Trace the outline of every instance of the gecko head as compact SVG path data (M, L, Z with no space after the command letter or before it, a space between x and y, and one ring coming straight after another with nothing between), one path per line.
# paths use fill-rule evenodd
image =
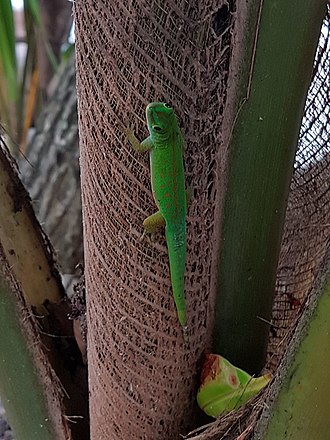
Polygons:
M162 135L166 136L169 130L173 129L173 123L177 124L175 114L173 108L169 104L165 103L157 102L153 102L148 105L146 109L146 115L148 127L150 132L151 136L156 135Z

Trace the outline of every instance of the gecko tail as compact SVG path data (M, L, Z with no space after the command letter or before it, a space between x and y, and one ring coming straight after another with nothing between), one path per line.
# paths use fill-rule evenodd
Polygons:
M177 312L178 319L182 329L184 343L186 347L189 342L186 314L186 308L184 286L184 281L186 258L186 232L185 221L180 224L175 224L170 226L166 225L166 236L169 258L170 271L172 291Z

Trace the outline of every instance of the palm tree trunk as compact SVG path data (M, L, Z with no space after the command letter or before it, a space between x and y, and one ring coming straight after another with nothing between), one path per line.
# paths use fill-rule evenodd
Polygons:
M183 4L140 2L127 3L108 1L97 1L75 2L78 107L80 117L82 190L88 315L88 344L91 426L91 439L108 438L119 439L134 436L148 439L177 438L196 423L195 395L199 368L203 350L210 347L218 277L219 233L222 222L222 205L226 188L225 168L228 164L228 146L234 123L241 119L237 111L240 104L238 91L241 78L250 78L253 85L253 59L240 65L240 41L248 42L250 53L254 52L254 40L244 33L249 27L255 30L259 25L258 2L223 2L218 7L200 2ZM143 219L155 210L150 188L148 158L134 155L123 133L128 125L143 139L147 135L144 119L145 106L151 101L171 102L179 115L187 145L185 162L188 185L192 187L194 195L188 214L187 243L187 261L185 285L190 343L189 349L184 346L170 287L166 243L162 234L158 234L155 241L141 240ZM266 309L269 317L284 209L284 204L275 216L278 220L270 264L258 266L257 274L270 267L267 284ZM295 119L287 133L291 148L297 133L308 82L307 75L302 78L301 92L294 102ZM309 73L325 2L321 0L313 12L312 27L313 35L306 51ZM289 184L289 173L284 170L279 187L283 200ZM306 2L304 11L299 11L300 5L282 1L281 6L306 14L310 7ZM253 120L262 124L256 109L245 115L247 124ZM274 93L273 86L269 85L258 98L261 103ZM264 144L272 139L274 128L267 119L269 133L263 140ZM264 354L267 331L263 330L262 343L258 353ZM264 18L275 26L267 3ZM276 40L262 42L262 49L269 44L279 51ZM240 141L243 145L246 134L242 129ZM292 149L287 156L292 166L293 154ZM276 78L277 91L283 84ZM235 53L236 71L231 63ZM293 45L304 35L300 32ZM243 284L240 295L245 295ZM287 15L283 24L288 25Z

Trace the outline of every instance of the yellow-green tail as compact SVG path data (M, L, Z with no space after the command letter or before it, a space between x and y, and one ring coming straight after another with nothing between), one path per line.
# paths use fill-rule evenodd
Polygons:
M169 258L171 282L174 299L177 311L178 318L183 330L185 342L187 342L187 331L186 308L184 288L184 278L186 262L186 229L185 222L180 224L166 226L166 236Z

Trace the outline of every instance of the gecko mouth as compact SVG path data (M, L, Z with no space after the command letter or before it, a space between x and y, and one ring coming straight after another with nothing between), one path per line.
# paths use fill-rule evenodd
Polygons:
M153 126L160 126L160 122L159 118L157 114L154 110L151 110L150 115L150 119Z

